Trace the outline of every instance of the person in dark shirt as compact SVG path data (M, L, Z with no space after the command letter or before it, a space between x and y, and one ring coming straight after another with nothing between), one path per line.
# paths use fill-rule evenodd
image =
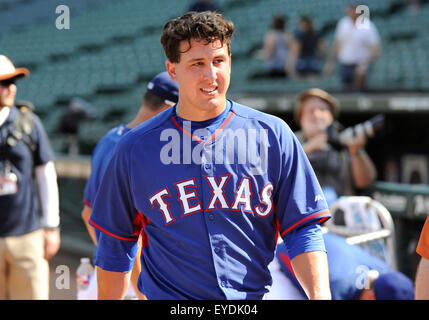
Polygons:
M318 76L321 72L322 66L321 59L324 55L326 50L326 43L317 30L315 30L312 19L307 16L301 16L299 22L299 28L294 35L290 51L290 57L289 72L294 76L306 77L309 76Z
M58 250L60 245L59 222L59 200L53 151L50 145L47 135L39 118L33 113L28 105L18 107L15 101L17 90L16 82L29 75L29 70L25 68L16 68L8 57L0 54L0 300L11 299L49 299L49 268L48 261Z

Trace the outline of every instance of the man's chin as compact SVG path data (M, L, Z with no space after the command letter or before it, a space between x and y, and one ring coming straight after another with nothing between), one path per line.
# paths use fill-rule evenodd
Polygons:
M225 105L226 98L224 97L215 97L213 98L204 100L203 102L202 100L202 104L206 106L207 109L214 109L223 108Z

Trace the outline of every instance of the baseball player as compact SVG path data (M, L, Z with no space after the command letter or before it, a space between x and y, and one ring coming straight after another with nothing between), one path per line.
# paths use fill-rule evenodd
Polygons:
M150 299L262 299L271 284L271 276L267 267L273 257L279 233L287 245L294 271L310 299L330 299L327 260L320 224L331 216L320 186L302 148L289 128L281 119L255 110L225 98L230 83L231 61L230 43L235 26L220 14L211 12L189 12L164 24L161 42L167 57L166 68L172 79L178 82L179 99L176 105L147 121L127 134L121 139L107 168L93 206L90 224L100 230L95 261L97 267L99 299L122 299L125 293L137 248L137 239L142 235L141 273L137 287Z
M345 238L328 232L324 234L324 239L328 257L330 285L333 300L414 300L414 286L412 281L405 274L391 269L387 263L376 257L371 255L360 246L348 244ZM270 292L264 298L270 300L283 300L292 299L297 300L306 299L305 293L298 282L290 265L287 248L284 243L278 243L276 251L276 256L275 260L279 266L273 266L272 271L276 272Z
M113 154L113 150L118 142L128 131L175 104L178 99L178 90L177 83L172 81L167 72L162 72L154 77L148 84L146 91L143 97L142 105L136 117L129 124L122 124L110 130L97 145L94 150L91 161L91 174L87 182L84 192L84 207L82 211L82 217L94 244L97 245L97 240L99 231L90 226L88 222L91 214L91 208L102 177L107 165ZM96 281L91 281L88 290L78 291L78 300L97 298L96 290L97 286ZM137 279L140 269L140 263L137 259L133 271L133 276L137 272L135 279L132 279L136 290Z

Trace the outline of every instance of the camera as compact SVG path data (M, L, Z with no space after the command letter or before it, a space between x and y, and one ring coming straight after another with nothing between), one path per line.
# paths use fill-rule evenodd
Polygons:
M355 136L363 135L367 138L371 138L375 136L376 132L383 128L385 121L384 115L379 114L362 123L356 125L351 127L345 128L338 122L333 122L327 129L328 141L334 148L339 150L345 147L353 140Z

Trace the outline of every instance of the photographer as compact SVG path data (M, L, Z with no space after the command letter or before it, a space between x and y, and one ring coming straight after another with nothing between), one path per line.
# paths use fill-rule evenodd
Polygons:
M320 89L314 88L304 92L299 95L295 110L295 119L302 129L296 134L314 169L320 183L323 188L327 202L331 204L338 196L355 194L355 190L369 187L376 178L376 170L374 164L364 149L366 142L366 138L364 134L357 135L347 141L346 146L339 150L330 143L327 131L329 127L333 124L338 112L337 102L330 94Z

